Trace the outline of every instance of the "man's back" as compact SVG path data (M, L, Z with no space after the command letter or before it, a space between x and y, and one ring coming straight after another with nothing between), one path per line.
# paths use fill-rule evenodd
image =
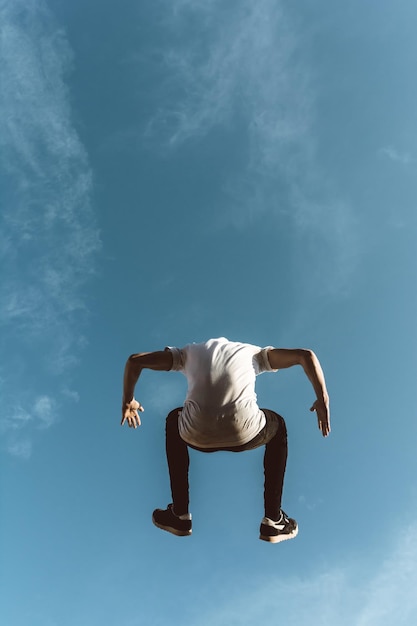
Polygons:
M190 344L181 349L171 348L173 356L173 369L181 372L187 377L188 391L180 422L181 435L190 444L203 447L216 444L220 446L241 445L250 440L263 425L264 418L258 407L255 389L255 380L257 375L264 371L272 371L265 349L245 343L231 342L222 337L197 344Z

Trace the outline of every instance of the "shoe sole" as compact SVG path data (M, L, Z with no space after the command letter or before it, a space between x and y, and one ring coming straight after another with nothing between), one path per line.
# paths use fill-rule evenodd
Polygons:
M190 536L192 533L192 528L188 531L182 531L177 529L173 527L162 525L160 524L152 517L153 524L160 529L164 530L173 534L177 536Z
M298 526L292 533L288 534L282 534L274 536L268 536L260 534L259 539L270 543L278 543L286 540L291 539L296 537L298 533Z

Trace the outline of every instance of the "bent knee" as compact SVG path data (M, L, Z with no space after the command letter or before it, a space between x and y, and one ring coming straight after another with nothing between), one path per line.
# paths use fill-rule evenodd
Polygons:
M178 422L179 415L182 409L182 407L178 407L170 412L167 417L166 420L166 426L167 428L171 426L177 426Z
M279 428L286 434L287 432L286 424L285 420L281 415L277 414L276 415L278 419Z
M267 425L268 423L276 434L280 434L282 438L287 438L287 432L286 423L283 417L279 414L274 411L267 409L262 409L265 415L267 420Z

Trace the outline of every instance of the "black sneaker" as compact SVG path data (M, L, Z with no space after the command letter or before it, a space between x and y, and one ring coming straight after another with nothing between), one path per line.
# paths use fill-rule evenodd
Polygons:
M173 504L169 504L166 510L158 509L154 510L152 517L152 520L155 526L178 536L187 536L192 534L192 518L190 513L178 516L174 513Z
M279 519L275 521L265 517L262 520L260 528L260 539L268 542L275 543L294 538L298 533L298 526L295 520L288 517L281 508L281 514Z

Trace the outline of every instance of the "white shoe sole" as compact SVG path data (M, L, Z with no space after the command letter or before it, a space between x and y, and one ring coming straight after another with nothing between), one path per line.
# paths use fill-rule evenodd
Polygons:
M298 525L295 530L292 533L288 534L282 534L274 536L269 536L260 534L259 539L270 543L278 543L286 540L291 539L296 537L298 533Z
M152 517L153 524L160 529L171 533L177 536L190 536L192 533L192 528L188 531L182 531L177 529L173 527L167 526L162 525L155 521L154 517Z

